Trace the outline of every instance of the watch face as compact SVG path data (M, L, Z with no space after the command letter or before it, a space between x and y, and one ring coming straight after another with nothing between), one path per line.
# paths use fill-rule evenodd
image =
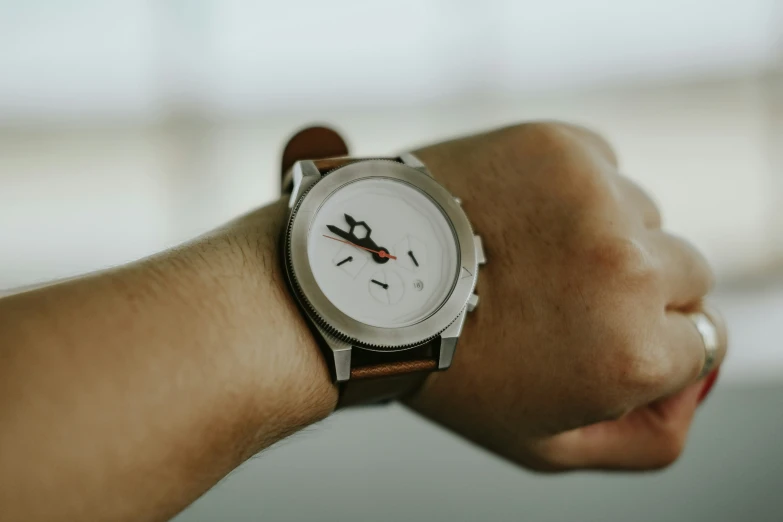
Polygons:
M308 233L307 253L314 278L323 293L336 308L353 319L370 326L385 328L400 328L420 322L436 312L448 298L456 282L459 264L458 243L453 228L439 206L422 191L403 181L383 177L363 179L345 184L332 193L317 210Z

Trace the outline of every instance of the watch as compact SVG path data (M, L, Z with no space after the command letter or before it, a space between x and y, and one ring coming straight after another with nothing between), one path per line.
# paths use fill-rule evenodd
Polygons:
M332 377L341 389L338 407L384 401L415 390L431 372L449 369L466 316L478 305L476 286L479 266L485 262L481 238L474 234L460 202L432 177L425 165L410 152L393 158L357 158L347 156L347 147L335 132L324 128L310 128L292 138L283 157L284 178L283 192L290 191L289 212L283 236L283 261L290 290L316 336L326 358Z

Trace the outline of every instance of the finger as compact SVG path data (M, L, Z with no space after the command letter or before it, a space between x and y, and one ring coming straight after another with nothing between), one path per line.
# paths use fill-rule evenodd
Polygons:
M618 420L613 430L608 430L613 436L613 440L605 439L596 443L596 452L602 457L597 464L604 469L627 470L642 470L659 469L670 465L676 461L683 451L698 403L698 399L704 384L698 381L676 394L632 413L623 419Z
M649 470L668 466L676 460L683 450L695 411L709 383L703 378L698 378L705 360L705 349L703 340L692 320L682 313L670 312L666 318L671 340L670 354L683 354L683 365L691 368L675 376L669 388L676 391L662 391L659 399L634 411L618 420L604 422L558 435L543 442L539 449L550 470L562 469ZM718 333L719 347L716 355L714 368L719 367L725 356L728 342L726 324L719 312L706 305L703 310L713 322ZM675 358L671 364L676 368L680 366Z
M693 320L688 314L675 311L671 311L666 314L664 321L664 338L663 342L666 346L667 359L666 370L667 377L665 382L661 382L659 389L650 391L659 397L671 394L695 382L703 373L707 359L707 348L705 341ZM725 357L727 350L727 331L724 320L718 311L710 308L707 316L715 327L718 339L717 349L710 367L715 368L719 367Z
M645 238L645 242L657 260L663 278L665 295L668 308L680 309L691 307L700 301L712 288L714 281L714 275L706 259L692 244L681 238L659 230L652 230Z
M619 175L617 181L620 188L620 196L626 208L635 214L640 216L645 227L652 229L660 229L662 222L662 217L659 209L657 205L647 192L634 182L625 176Z
M708 374L704 379L704 385L697 400L700 406L706 399L710 393L714 386L717 381L719 374L719 367L717 367Z
M672 464L682 453L704 383L700 382L691 385L680 392L663 400L636 410L618 420L607 421L556 436L548 445L550 454L555 455L555 466L559 469L646 470L658 469Z

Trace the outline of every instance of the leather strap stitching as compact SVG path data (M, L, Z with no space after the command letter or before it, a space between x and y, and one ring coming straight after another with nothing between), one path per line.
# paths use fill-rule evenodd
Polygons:
M352 368L351 373L351 379L359 379L374 378L416 372L429 371L433 371L437 369L437 362L433 359L421 359L417 360L403 361Z

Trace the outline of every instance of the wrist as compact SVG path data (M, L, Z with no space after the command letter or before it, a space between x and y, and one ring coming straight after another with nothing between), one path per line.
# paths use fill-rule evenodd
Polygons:
M286 214L285 203L279 201L240 218L215 231L203 240L208 244L219 244L220 262L226 264L225 273L236 277L225 277L226 284L223 292L225 308L222 312L236 322L242 338L236 355L242 375L242 393L248 405L248 423L251 430L278 438L324 418L334 411L337 400L337 392L316 342L287 288L280 255L280 237ZM256 447L265 446L275 440L255 440ZM278 424L270 430L270 421Z

